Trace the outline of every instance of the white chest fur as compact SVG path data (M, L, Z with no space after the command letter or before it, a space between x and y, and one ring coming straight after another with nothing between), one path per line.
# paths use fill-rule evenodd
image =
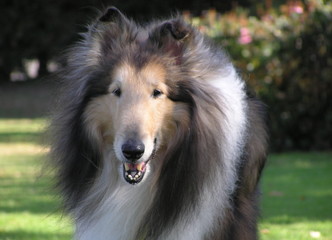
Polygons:
M143 184L131 185L127 183L119 176L122 166L120 166L119 162L110 160L113 154L105 154L107 160L105 162L101 175L91 190L91 194L85 199L86 204L84 204L77 211L84 210L84 205L87 207L91 203L99 205L92 215L87 215L77 221L76 224L75 239L80 240L128 240L135 239L135 235L143 217L150 206L154 195L152 191L151 184L148 178Z

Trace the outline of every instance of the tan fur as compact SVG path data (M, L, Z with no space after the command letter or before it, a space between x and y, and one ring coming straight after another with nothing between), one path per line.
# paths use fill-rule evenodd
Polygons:
M92 135L96 138L102 140L104 144L113 144L116 136L121 136L125 137L137 132L141 138L146 138L152 141L158 133L163 138L168 138L174 128L175 121L182 118L186 123L185 113L183 104L175 104L167 98L167 87L165 83L165 70L160 64L150 63L141 69L137 69L126 62L121 64L111 76L112 82L109 88L109 94L96 98L90 102L85 112L85 119ZM157 98L151 97L155 88L164 93ZM115 96L112 92L117 88L121 88L122 93L120 97Z

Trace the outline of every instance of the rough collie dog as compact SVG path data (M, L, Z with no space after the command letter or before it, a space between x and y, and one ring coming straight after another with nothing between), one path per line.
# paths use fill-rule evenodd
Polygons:
M142 26L128 19L118 9L111 7L89 27L81 42L69 51L66 67L60 75L63 85L58 109L52 122L53 143L51 148L52 158L57 170L58 185L63 196L65 208L75 221L75 240L216 240L257 239L258 191L257 186L266 157L266 135L262 103L246 94L246 87L226 54L190 25L178 17L163 21L156 21Z

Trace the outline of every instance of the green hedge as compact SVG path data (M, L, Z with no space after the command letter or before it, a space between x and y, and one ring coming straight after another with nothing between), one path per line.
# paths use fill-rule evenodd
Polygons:
M191 19L192 22L200 27L202 31L211 36L228 50L236 65L244 77L268 106L270 118L271 148L276 151L293 149L308 150L323 150L332 149L332 3L311 0L305 3L292 1L276 9L269 9L263 12L258 16L250 16L246 10L240 9L227 14L221 15L212 10L208 11L201 17Z

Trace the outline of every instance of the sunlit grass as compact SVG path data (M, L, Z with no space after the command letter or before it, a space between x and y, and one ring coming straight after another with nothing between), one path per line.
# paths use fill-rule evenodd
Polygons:
M47 124L44 119L14 119L8 120L0 119L0 240L60 240L71 239L72 233L72 225L68 219L62 215L58 208L59 200L52 191L52 174L44 168L48 147L44 146L41 138L43 130ZM313 239L332 240L332 153L300 153L271 154L262 178L262 216L259 227L260 236L261 240L308 240Z
M331 234L331 221L320 221L318 220L314 221L306 220L302 222L297 219L289 220L291 219L286 218L286 223L283 224L271 224L263 222L260 226L261 232L261 239L264 240L306 240L313 239L330 240L332 239ZM291 221L291 223L287 223L287 222Z
M3 133L30 132L28 133L35 132L39 133L43 130L47 123L45 119L40 118L38 119L1 119L0 124L0 133L3 134Z

